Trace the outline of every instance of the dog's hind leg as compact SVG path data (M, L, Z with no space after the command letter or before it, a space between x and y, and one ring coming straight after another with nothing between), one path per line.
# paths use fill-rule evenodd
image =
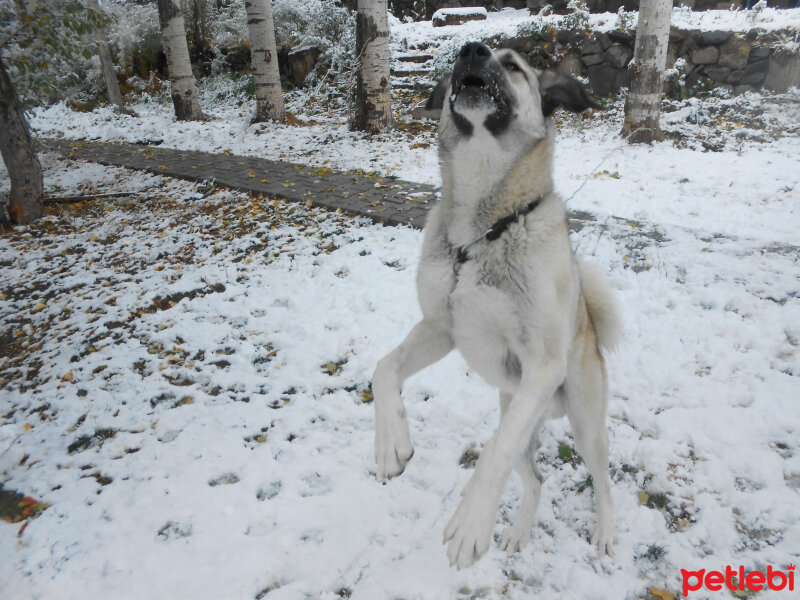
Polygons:
M372 388L374 400L376 420L375 455L379 478L384 479L394 477L402 473L407 462L413 454L405 408L400 394L404 381L413 374L444 357L453 347L453 341L448 331L433 321L424 320L416 325L401 344L379 361L373 377Z
M515 521L504 533L500 547L510 555L521 550L526 546L529 541L536 511L540 499L542 483L542 476L536 463L536 453L539 445L538 434L538 424L534 429L528 444L517 459L514 468L522 479L525 491L520 509ZM505 414L511 401L512 395L501 392L500 396L501 414Z
M543 360L522 360L523 371L519 385L511 400L496 432L486 444L458 508L445 529L444 541L448 546L448 555L451 564L461 568L467 567L485 553L489 546L496 513L502 491L521 449L530 439L535 428L547 414L548 403L565 377L566 366L559 359Z
M577 353L565 383L565 407L573 432L576 448L586 464L592 479L597 517L597 524L591 541L598 549L599 555L607 554L613 555L612 547L617 538L616 529L613 518L610 488L608 449L608 438L606 420L607 392L607 377L603 360L593 343Z

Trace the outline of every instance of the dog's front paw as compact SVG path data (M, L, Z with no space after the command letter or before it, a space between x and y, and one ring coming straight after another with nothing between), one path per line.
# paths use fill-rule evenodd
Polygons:
M401 474L404 470L407 462L412 458L414 450L410 440L409 430L405 411L401 404L400 408L385 410L376 410L375 460L376 458L378 477L382 479L390 479Z
M611 522L599 521L592 538L592 544L598 548L598 555L601 559L605 555L612 557L614 556L613 547L617 540L617 533L614 524Z
M504 533L501 541L500 548L510 556L517 552L521 551L530 541L531 533L531 526L527 523L520 523L518 522L509 527Z
M477 496L473 493L465 496L444 531L444 543L448 544L447 552L451 567L455 566L459 569L468 567L481 557L488 549L494 523L494 507L483 498Z

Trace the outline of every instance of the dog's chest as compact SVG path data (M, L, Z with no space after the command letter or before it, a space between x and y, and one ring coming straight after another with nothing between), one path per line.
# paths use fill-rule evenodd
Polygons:
M482 276L477 264L467 262L460 267L456 283L448 301L453 323L453 336L456 346L471 367L489 383L507 391L513 391L519 380L521 368L518 350L522 346L520 341L524 334L520 316L520 298Z

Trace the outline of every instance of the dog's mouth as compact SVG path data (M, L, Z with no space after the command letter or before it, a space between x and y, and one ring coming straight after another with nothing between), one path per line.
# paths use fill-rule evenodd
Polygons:
M487 82L482 78L478 76L472 75L468 75L462 79L461 84L462 89L469 88L487 88Z

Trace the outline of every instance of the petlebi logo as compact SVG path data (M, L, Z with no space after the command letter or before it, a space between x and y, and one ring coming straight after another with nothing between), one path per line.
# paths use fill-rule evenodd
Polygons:
M757 570L746 572L744 566L739 566L737 570L730 566L726 566L724 572L718 571L701 569L696 571L681 569L683 593L684 598L688 596L690 592L704 588L710 591L718 591L725 587L732 591L749 591L756 592L767 589L775 591L795 591L795 565L789 564L785 571L768 566L765 572Z

